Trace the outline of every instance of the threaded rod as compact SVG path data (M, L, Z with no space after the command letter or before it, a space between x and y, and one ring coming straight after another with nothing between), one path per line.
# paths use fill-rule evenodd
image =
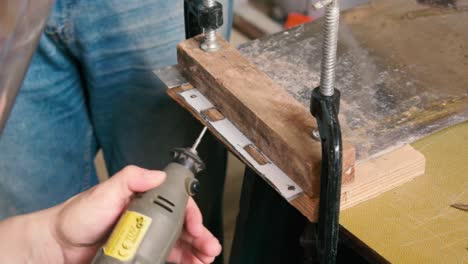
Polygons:
M201 49L208 52L213 52L218 50L219 48L219 44L217 43L216 36L216 30L214 29L210 29L205 31L205 35L202 43L201 44ZM206 7L211 8L209 7L214 7L216 3L215 0L203 0L203 5Z
M321 67L320 90L321 93L326 96L331 96L334 94L335 84L335 77L337 54L338 31L339 25L339 18L340 12L338 0L334 0L326 6L325 11L323 30L323 37L322 56Z

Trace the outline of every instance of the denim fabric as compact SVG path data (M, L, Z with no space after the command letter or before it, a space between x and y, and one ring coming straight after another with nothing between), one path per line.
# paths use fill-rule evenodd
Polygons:
M175 147L190 146L201 127L190 115L167 96L161 82L152 74L151 70L176 63L176 46L184 37L183 1L151 0L125 1L117 0L57 0L44 32L0 141L0 219L52 206L96 184L97 180L93 161L98 148L102 148L110 175L129 164L160 170L170 161L169 150ZM218 210L222 199L222 187L224 183L225 151L215 139L208 137L207 142L202 143L200 154L207 164L208 169L200 178L203 190L198 198L206 222L216 218L212 212Z

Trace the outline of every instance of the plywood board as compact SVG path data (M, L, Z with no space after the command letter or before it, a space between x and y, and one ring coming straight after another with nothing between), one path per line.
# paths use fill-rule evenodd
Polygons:
M442 1L372 0L370 4L344 12L340 21L336 84L336 88L341 91L341 101L340 118L343 136L355 146L357 161L368 159L415 141L439 130L464 121L468 119L468 31L466 27L468 19L468 0ZM320 71L322 19L273 35L241 45L240 52L307 108L309 106L311 89L319 85ZM438 2L452 2L457 4L444 6L430 6Z
M378 157L365 161L358 162L355 167L356 171L355 181L342 187L341 208L343 210L370 199L413 179L424 174L425 168L425 157L418 151L409 145L404 146Z

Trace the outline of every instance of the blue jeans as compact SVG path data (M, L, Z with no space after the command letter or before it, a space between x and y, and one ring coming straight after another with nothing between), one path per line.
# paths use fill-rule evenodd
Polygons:
M176 63L176 45L184 39L183 1L153 0L123 1L119 0L57 0L44 32L0 141L0 219L49 207L91 187L98 182L93 161L98 148L103 149L109 173L113 174L126 165L132 164L152 169L162 169L170 161L169 150L175 147L189 146L201 129L199 123L167 96L161 82L152 74L151 70ZM219 211L221 203L225 169L225 150L215 139L209 138L203 143L200 154L207 164L207 171L199 177L203 188L198 198L207 226L212 217L216 223L214 229L220 228Z

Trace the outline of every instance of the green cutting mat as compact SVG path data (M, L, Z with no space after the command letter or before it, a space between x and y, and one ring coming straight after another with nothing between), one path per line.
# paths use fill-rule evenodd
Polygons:
M342 212L340 221L343 226L392 263L468 263L468 212L449 207L454 203L461 203L468 204L468 122L444 130L411 144L426 156L426 173L412 181L390 191L376 198Z

